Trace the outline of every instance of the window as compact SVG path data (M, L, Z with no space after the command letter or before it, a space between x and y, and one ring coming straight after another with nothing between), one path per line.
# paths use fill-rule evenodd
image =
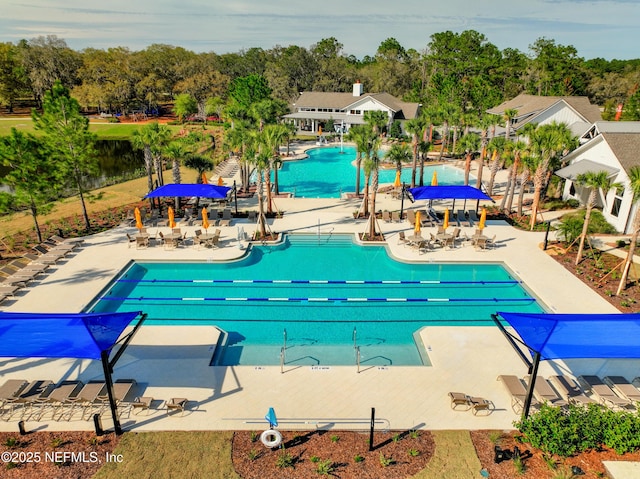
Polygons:
M612 204L611 211L611 215L618 218L619 214L624 192L624 189L620 188L618 188L617 190L616 188L615 196Z

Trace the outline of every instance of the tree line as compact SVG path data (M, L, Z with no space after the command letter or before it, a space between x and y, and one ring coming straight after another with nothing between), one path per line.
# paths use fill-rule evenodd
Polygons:
M69 48L64 40L55 36L39 37L14 43L0 43L0 102L11 111L18 100L30 98L40 107L46 93L57 79L68 88L83 108L109 112L154 111L158 106L175 100L178 95L187 95L195 102L197 114L204 117L209 101L209 112L228 100L230 86L238 78L257 74L266 80L274 98L290 103L303 91L350 91L352 83L359 80L370 92L387 92L408 101L431 105L445 105L476 115L522 92L540 95L583 95L604 108L605 119L612 119L618 104L625 103L625 119L640 120L640 59L628 60L583 59L574 46L557 44L553 39L539 38L524 52L511 48L499 49L480 32L468 30L460 33L448 31L433 34L423 50L405 49L394 37L383 40L373 55L359 59L345 52L342 44L334 37L322 39L309 47L277 45L270 49L251 48L234 53L197 53L178 46L154 44L140 51L132 51L124 46L105 49L88 48L78 51Z

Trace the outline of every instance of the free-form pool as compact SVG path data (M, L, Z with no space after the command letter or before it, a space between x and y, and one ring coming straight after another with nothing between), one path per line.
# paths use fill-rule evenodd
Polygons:
M296 197L311 198L339 198L342 192L355 191L356 167L352 164L356 157L356 151L354 147L346 146L342 150L338 147L327 147L311 149L307 151L309 157L303 160L284 162L278 174L279 191L293 193ZM460 170L442 165L425 166L424 180L426 184L430 184L434 169L438 172L438 182L442 185L461 185L464 181L464 173ZM380 169L379 174L379 184L395 182L396 169ZM401 175L401 180L410 185L411 177L411 168L404 168ZM364 172L362 168L360 186L364 188Z
M281 348L285 347L285 363L290 364L335 365L353 365L358 347L363 365L420 365L428 362L428 355L416 334L422 327L430 325L493 325L490 315L497 311L542 312L543 308L516 277L499 264L428 263L424 264L408 264L392 260L383 246L360 246L353 243L352 236L288 235L283 244L275 246L254 246L242 261L222 263L134 263L107 288L90 311L96 312L141 310L148 314L148 321L160 324L213 324L228 333L228 342L218 364L262 365L279 364Z

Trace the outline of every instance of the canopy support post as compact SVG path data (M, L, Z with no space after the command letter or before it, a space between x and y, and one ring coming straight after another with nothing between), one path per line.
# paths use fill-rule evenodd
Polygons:
M505 328L495 314L492 314L491 316L495 323L503 334L507 340L511 345L522 361L526 364L531 372L532 364L530 360L529 360L521 349L516 343L514 338Z
M127 347L142 324L148 315L144 312L138 321L138 322L131 332L123 338L124 340L122 344L113 358L109 363L109 366L112 371L116 363L124 352Z
M109 351L101 351L101 359L103 367L108 398L110 408L113 420L115 434L120 436L123 432L119 421L113 388L113 380L111 372L111 367L109 363Z
M534 360L532 366L529 370L529 382L527 394L523 409L522 418L523 420L528 417L533 395L538 369L540 362L540 353L536 351L534 354Z

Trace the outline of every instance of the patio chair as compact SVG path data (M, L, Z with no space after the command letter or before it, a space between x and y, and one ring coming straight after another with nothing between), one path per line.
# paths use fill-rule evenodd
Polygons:
M640 391L631 383L621 376L607 376L603 378L604 382L620 396L629 400L634 403L640 402Z
M81 419L84 419L86 414L88 418L91 417L92 413L101 413L104 408L104 402L98 399L106 394L105 388L107 384L103 381L90 381L81 388L76 397L72 398L68 398L67 403L70 405L67 417L68 422L72 418L76 409L80 409L81 413Z
M117 406L124 404L126 408L129 404L126 402L126 398L132 390L136 383L135 379L118 379L113 384L113 395ZM101 402L104 409L109 408L109 400L106 386L103 391L96 397L96 401Z
M224 208L222 218L219 223L219 226L230 226L232 223L231 210L228 208Z
M254 211L249 211L248 216L248 221L252 223L256 222L257 220L257 213Z
M71 245L77 247L81 245L84 241L82 238L69 238L65 239L58 235L53 235L48 238L48 241L52 242L59 245Z
M147 236L138 236L135 238L136 242L136 247L137 249L141 249L148 248L150 240L151 239Z
M24 253L21 257L35 264L44 264L50 266L55 264L62 258L56 254L39 255L34 253Z
M606 384L597 376L593 375L584 375L578 377L578 381L584 389L589 390L594 396L598 398L601 403L614 409L623 409L632 407L633 405L631 401L625 398L619 396Z
M388 223L392 221L391 220L390 212L385 210L382 214L382 219L386 222Z
M494 236L486 241L486 247L492 249L496 247L496 241L495 243L496 237L498 235L494 235Z
M549 377L549 380L553 385L563 399L568 402L579 405L595 404L598 402L585 395L576 382L569 376L554 375Z
M53 385L52 381L46 380L36 380L30 382L26 387L21 390L19 394L15 395L11 398L6 400L6 405L8 406L8 410L4 411L5 417L3 418L7 421L12 417L14 412L19 409L21 410L20 419L24 418L27 413L31 410L32 403L38 399L42 395L48 395L50 392Z
M460 225L465 226L463 225L470 226L470 224L466 217L464 210L457 210L457 220L459 224Z
M435 211L431 208L430 207L427 211L428 215L436 225L441 225L442 223Z
M407 210L407 220L413 228L414 225L415 227L415 212L412 210Z
M400 222L401 220L399 213L400 212L395 211L391 213L391 221L396 222Z
M543 377L537 375L534 387L534 394L537 400L541 402L545 402L553 406L563 407L568 405L567 401L561 398L559 394L554 390L547 380ZM523 379L525 384L529 384L530 377L526 375Z
M527 391L519 378L514 375L499 375L497 380L501 381L511 398L511 408L517 415L523 410L527 395ZM533 407L539 407L539 402L534 398L532 398L531 405Z
M493 403L486 399L479 397L474 397L458 392L448 392L449 396L451 399L451 408L454 410L462 410L466 411L471 409L474 415L476 415L480 412L486 412L488 416L494 408ZM462 409L458 408L462 407Z
M39 421L49 410L52 412L52 419L55 420L61 419L63 413L56 419L56 415L59 410L63 410L65 406L69 406L72 400L77 397L78 393L82 389L84 385L81 381L73 380L67 380L61 382L51 390L49 394L34 401L33 406L39 412L35 415L34 419Z
M468 216L470 221L475 224L479 223L479 219L475 210L471 209L467 211Z
M400 231L399 233L398 240L398 244L408 244L409 242L404 231Z
M168 416L171 411L180 411L180 415L184 414L188 400L187 398L171 398L166 404L166 412Z
M29 383L27 381L18 379L8 379L0 388L0 408L4 408L5 403L9 402L18 397L21 392L26 388Z
M127 238L128 248L130 248L133 243L136 243L136 239L128 233L126 233Z
M130 404L132 410L134 414L138 414L144 411L149 411L153 402L154 398L150 397L143 396L141 397L136 397Z
M45 254L52 255L57 255L61 257L65 257L73 251L65 248L63 249L56 248L49 244L42 243L31 248L39 253L45 255Z

